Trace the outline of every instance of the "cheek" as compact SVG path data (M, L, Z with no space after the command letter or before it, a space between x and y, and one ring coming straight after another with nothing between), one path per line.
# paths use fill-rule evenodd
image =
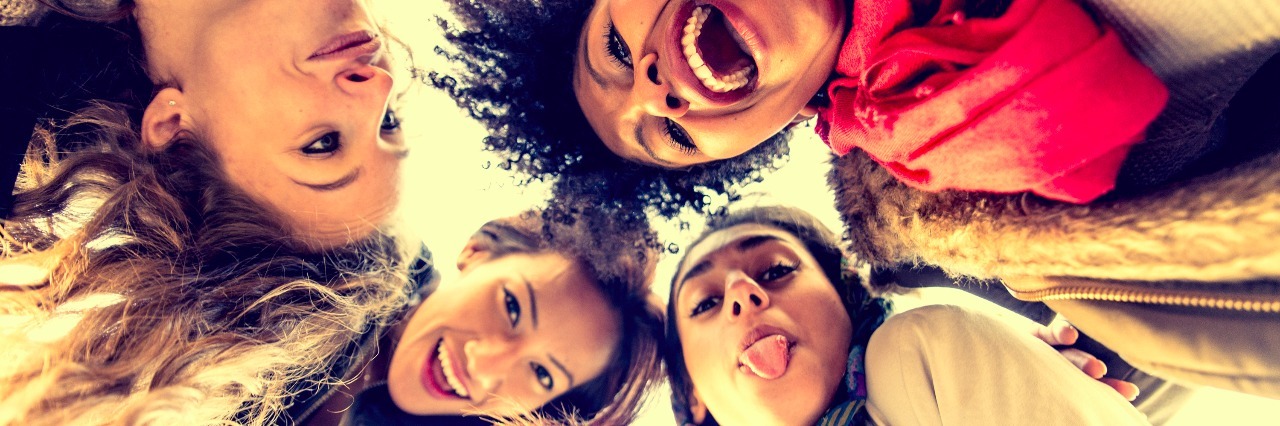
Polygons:
M726 159L744 154L762 143L782 130L795 116L803 105L788 109L781 106L788 103L786 99L770 99L766 103L756 105L746 111L733 115L716 118L714 122L702 129L699 136L694 136L695 140L700 141L699 148L704 154L714 159ZM775 96L789 96L787 92L779 92Z

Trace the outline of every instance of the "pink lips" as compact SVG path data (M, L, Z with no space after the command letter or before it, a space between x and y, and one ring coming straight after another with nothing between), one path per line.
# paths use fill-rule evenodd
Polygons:
M443 366L437 354L437 348L444 343L442 338L436 345L432 347L431 352L425 360L421 370L420 381L427 393L439 399L454 400L465 400L463 398L454 393L447 384L443 374Z
M785 331L777 327L766 325L760 325L753 328L745 334L739 345L738 350L740 352L746 349L761 339L771 335L781 335L786 337L790 340L794 342L795 338Z
M309 56L308 60L349 59L375 55L382 47L377 33L366 30L362 30L334 37L322 47Z

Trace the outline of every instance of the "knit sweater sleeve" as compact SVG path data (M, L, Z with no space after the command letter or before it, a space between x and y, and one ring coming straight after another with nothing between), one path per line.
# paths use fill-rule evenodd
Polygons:
M1120 191L1141 191L1175 179L1197 160L1215 151L1237 149L1231 144L1243 141L1213 136L1212 127L1234 96L1268 59L1280 52L1280 4L1273 0L1236 0L1221 2L1146 0L1085 0L1086 4L1103 20L1111 23L1133 54L1156 73L1170 90L1170 98L1164 110L1148 128L1146 141L1134 147L1121 170L1117 186Z
M1049 346L997 319L955 306L938 305L919 308L891 317L871 338L866 359L869 413L876 424L895 425L989 425L994 424L1027 425L1050 424L1093 425L1147 424L1145 418L1111 388L1085 375Z

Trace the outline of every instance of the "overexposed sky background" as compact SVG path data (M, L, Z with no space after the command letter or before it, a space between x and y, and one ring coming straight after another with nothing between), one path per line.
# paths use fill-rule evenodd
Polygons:
M411 95L406 107L399 112L412 151L403 166L401 215L407 230L425 240L433 252L446 281L456 272L450 267L468 237L488 220L513 215L546 202L549 185L515 186L510 172L496 168L497 157L482 151L483 128L460 111L449 98L431 89L421 88ZM747 188L760 195L747 198L746 203L787 204L803 208L816 215L835 231L842 229L825 181L828 153L821 141L804 129L800 129L791 144L791 162L781 170L768 176L764 182ZM1280 401L1212 389L1201 389L1169 425L1275 425ZM390 21L390 29L414 47L419 67L439 68L444 66L431 50L441 41L434 17L447 13L443 2L436 0L372 0ZM669 392L652 396L641 425L673 425L674 421L669 408ZM692 227L682 233L674 223L660 221L655 224L663 240L683 245L701 232L702 220L696 217L685 217ZM654 289L665 300L677 255L668 255L660 262ZM982 303L969 301L966 294L957 290L938 289L929 291L921 298L931 301Z

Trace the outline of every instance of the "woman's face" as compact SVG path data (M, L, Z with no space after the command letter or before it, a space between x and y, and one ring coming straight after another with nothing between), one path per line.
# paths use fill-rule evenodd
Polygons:
M452 414L479 413L500 416L527 413L602 373L618 341L620 319L577 264L556 253L527 254L517 253L490 260L467 261L457 282L443 285L426 299L411 318L393 355L387 383L397 407L412 414Z
M387 43L362 0L271 0L140 1L137 10L153 78L174 89L162 91L152 103L163 111L176 111L182 126L208 141L219 156L230 180L255 198L281 211L305 240L323 246L341 244L368 233L392 210L397 198L397 172L404 150L394 115L387 111L392 82L385 53Z
M583 29L576 56L574 81L576 97L593 129L616 155L641 163L674 168L738 156L782 130L799 115L830 74L842 39L846 18L842 0L597 0Z
M785 425L812 424L820 416L840 385L850 344L851 322L833 286L804 245L788 232L758 224L744 224L717 231L689 250L675 282L675 318L684 358L693 388L695 420L709 412L724 425L773 424Z

